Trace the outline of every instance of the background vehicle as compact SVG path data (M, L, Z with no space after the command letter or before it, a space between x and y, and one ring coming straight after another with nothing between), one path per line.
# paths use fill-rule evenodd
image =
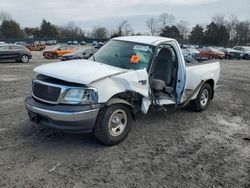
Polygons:
M76 60L71 63L64 62L41 65L33 70L39 74L32 82L31 95L25 99L26 107L31 120L49 127L65 131L76 132L94 132L95 136L101 143L109 145L117 144L126 138L131 127L133 114L140 112L147 114L150 106L154 109L164 109L166 105L174 104L182 108L190 102L195 111L201 112L207 108L214 95L214 91L220 75L220 64L216 61L205 63L185 63L181 50L176 40L161 37L143 36L131 36L114 38L108 42L90 58L87 60Z
M80 44L81 45L86 45L86 42L85 41L81 41Z
M209 47L202 49L199 54L200 58L203 59L224 59L225 55L224 53L215 48Z
M95 46L99 43L97 41L93 41L92 44L92 46Z
M189 46L185 48L182 48L182 50L185 55L183 56L189 56L193 58L193 59L200 60L200 51L199 51L195 48L191 46Z
M35 44L30 44L26 46L30 51L43 51L46 47L46 45L41 43L33 43Z
M72 44L74 45L78 45L78 41L73 41Z
M16 42L13 44L25 46L25 48L28 44L27 43L23 41L18 41L20 42Z
M4 45L0 45L0 60L14 60L18 62L26 63L30 62L29 61L32 57L31 52L25 47L20 45L10 44L2 44Z
M90 48L91 49L85 49L81 48L75 51L75 52L63 55L61 59L63 61L75 59L87 59L93 55L97 50L98 49L94 49Z
M230 48L225 48L223 52L225 53L225 59L242 59L244 55L241 51Z
M104 44L105 43L100 42L94 45L95 50L96 49L100 49Z
M57 44L57 40L48 40L47 42L46 40L46 45L56 45Z
M182 49L182 53L184 57L191 57L190 53L189 52L186 48L182 48L181 51Z
M49 59L57 59L57 58L62 56L66 54L74 52L76 50L73 47L69 46L57 46L55 47L50 50L44 51L43 54L44 58Z
M68 45L72 45L72 41L68 41L67 44Z
M250 47L248 46L236 46L232 48L235 50L237 50L242 52L243 54L243 58L246 59L250 59Z

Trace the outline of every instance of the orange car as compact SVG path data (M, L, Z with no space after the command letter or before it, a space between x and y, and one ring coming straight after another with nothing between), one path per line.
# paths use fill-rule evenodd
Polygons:
M225 55L225 53L218 50L219 49L209 47L200 51L199 55L201 59L224 59Z
M64 55L70 53L74 52L75 50L73 47L69 46L57 46L51 49L52 50L44 51L43 54L44 58L47 59L55 59Z

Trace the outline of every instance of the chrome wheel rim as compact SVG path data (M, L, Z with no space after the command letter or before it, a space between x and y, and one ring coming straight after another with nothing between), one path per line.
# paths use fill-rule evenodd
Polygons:
M22 62L26 63L26 61L27 63L29 59L28 56L22 56Z
M209 93L207 89L204 89L201 95L200 103L202 107L206 106L209 98Z
M109 122L109 131L112 136L120 136L124 131L126 127L127 123L127 115L125 111L120 109L119 109L114 112L113 113L110 117Z

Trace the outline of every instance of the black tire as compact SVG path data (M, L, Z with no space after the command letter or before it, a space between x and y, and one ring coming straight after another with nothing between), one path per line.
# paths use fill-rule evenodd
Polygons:
M51 59L52 55L50 52L45 52L43 55L45 59Z
M209 104L211 100L212 94L212 89L210 85L206 83L206 84L203 85L198 94L196 100L191 101L191 104L194 110L198 112L204 111L209 105ZM206 97L207 101L205 100ZM204 102L206 101L206 103Z
M99 113L94 130L95 137L96 137L99 142L105 145L109 145L109 146L118 144L126 138L131 128L132 122L132 111L130 107L126 105L122 104L115 104L108 107L104 107ZM114 125L118 123L119 122L123 123L126 125L118 132L120 130L115 128L120 126L118 125ZM121 118L119 119L121 120L117 120L117 117L122 116L124 112L126 115L126 120ZM112 123L115 123L113 124L114 126L112 131L112 124ZM116 122L111 122L111 118L113 118L112 121L116 120L114 121ZM117 135L113 134L117 133ZM117 112L117 116L116 115Z
M29 57L28 55L22 55L20 58L20 62L23 63L28 63L30 58Z
M250 57L247 53L244 57L245 61L246 60L250 59Z

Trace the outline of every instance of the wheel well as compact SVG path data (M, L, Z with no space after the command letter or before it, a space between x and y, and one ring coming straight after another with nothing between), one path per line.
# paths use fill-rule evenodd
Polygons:
M120 93L119 93L111 97L106 104L106 105L117 103L121 103L126 104L131 107L132 107L135 112L139 111L141 107L142 95L136 92L132 91L128 91ZM109 102L112 101L111 103Z
M213 99L214 95L214 80L210 79L205 82L206 85L206 83L210 85L212 90L212 94L211 99Z

